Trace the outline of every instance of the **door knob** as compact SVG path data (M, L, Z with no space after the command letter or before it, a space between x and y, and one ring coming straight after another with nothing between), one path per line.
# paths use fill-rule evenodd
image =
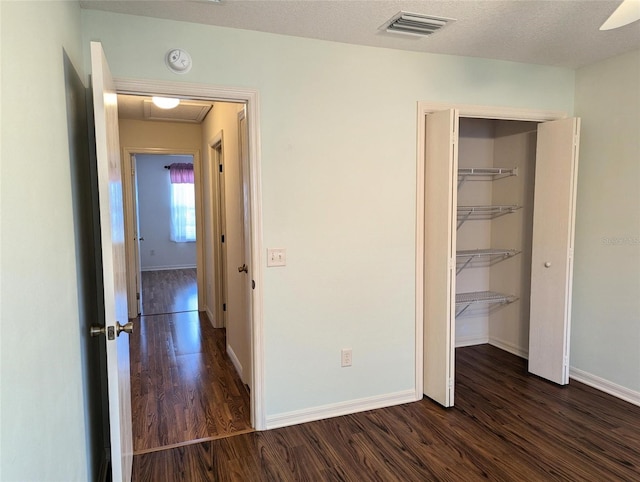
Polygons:
M90 328L90 334L93 338L94 337L106 334L106 326L92 325Z
M124 331L125 333L130 334L133 332L133 323L129 322L123 325L116 321L115 330L115 335L114 334L114 327L112 326L106 327L108 326L92 325L90 328L90 335L94 337L106 334L108 339L111 340L115 339L115 337L120 335L120 333Z
M248 273L248 268L246 264L244 264L240 267L238 267L238 272L243 272Z
M122 325L117 321L116 322L116 326L117 336L119 336L123 331L128 334L132 334L133 332L133 323L131 322L127 322L126 324Z
M547 269L548 268L551 266L551 262L545 262L544 265Z

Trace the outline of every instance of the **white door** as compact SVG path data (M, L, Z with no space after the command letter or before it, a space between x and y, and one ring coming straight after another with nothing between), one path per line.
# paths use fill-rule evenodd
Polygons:
M117 98L113 81L100 42L91 42L92 80L95 123L102 258L106 332L106 343L112 475L113 481L130 481L133 457L129 361L129 339L126 333L119 333L119 323L125 324L128 318L126 280L126 267L123 200L119 148Z
M424 394L446 407L453 406L454 402L455 336L455 274L457 179L457 142L458 110L452 109L426 114L425 195L425 210L424 295L424 338L423 342L424 358Z
M218 278L220 281L217 285L218 302L216 307L218 324L216 327L228 327L227 305L228 299L228 266L227 249L226 206L225 169L222 140L212 145L212 165L218 173L217 178L217 205L218 209L217 222L219 236L217 240L219 257L217 258L218 262Z
M240 311L242 328L241 333L244 351L243 370L243 382L251 387L252 374L251 345L251 322L252 318L250 301L251 297L253 272L250 265L251 256L249 238L250 240L250 192L249 169L249 152L246 108L242 109L238 116L239 140L239 161L240 202L242 217L240 228L242 249L242 267L245 268L239 291Z
M134 154L131 158L133 177L133 209L135 236L134 249L135 265L134 269L135 275L135 288L136 286L135 303L136 317L142 313L142 285L141 262L140 251L141 253L141 244L144 240L143 234L140 231L139 205L138 192L137 167L136 158Z
M569 380L569 351L575 212L580 118L569 118L538 125L538 132L535 175L535 192L533 222L529 357L529 372L560 384L567 384Z

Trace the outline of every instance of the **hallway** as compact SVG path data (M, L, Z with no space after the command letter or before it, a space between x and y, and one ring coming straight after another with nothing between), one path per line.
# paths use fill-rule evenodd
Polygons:
M250 423L250 397L226 353L225 329L214 329L205 314L197 311L197 289L194 270L193 276L189 276L188 270L146 272L143 278L143 313L161 313L152 315L144 314L140 317L130 341L131 365L131 381L134 454L141 454L201 441L212 440L230 435L252 431Z

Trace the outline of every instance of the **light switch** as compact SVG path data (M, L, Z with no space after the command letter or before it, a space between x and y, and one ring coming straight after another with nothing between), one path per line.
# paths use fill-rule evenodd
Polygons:
M286 266L286 249L282 248L267 248L267 267Z

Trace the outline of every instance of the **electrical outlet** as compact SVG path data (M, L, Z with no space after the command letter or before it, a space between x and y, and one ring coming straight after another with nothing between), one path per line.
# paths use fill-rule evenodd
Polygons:
M341 350L341 366L344 367L348 367L352 366L352 349L350 348L346 348Z

